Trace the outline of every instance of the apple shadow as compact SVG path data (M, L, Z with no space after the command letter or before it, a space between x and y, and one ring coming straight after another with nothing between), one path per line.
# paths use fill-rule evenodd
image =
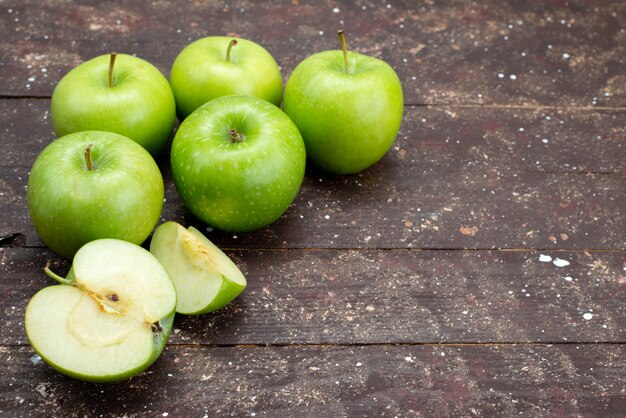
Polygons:
M233 301L224 307L214 312L197 315L190 315L176 314L174 321L174 325L167 344L183 344L187 343L217 345L231 345L240 344L243 333L239 330L244 328L247 309L246 290L244 290L243 294Z

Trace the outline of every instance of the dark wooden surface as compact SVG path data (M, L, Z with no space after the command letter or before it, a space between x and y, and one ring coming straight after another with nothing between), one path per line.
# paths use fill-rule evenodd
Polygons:
M0 292L0 368L0 416L121 416L625 416L626 409L626 3L622 1L424 1L334 2L282 1L177 2L15 1L0 2ZM221 312L195 317L177 317L166 351L150 370L115 386L86 384L59 375L33 355L23 328L24 306L37 290L51 283L40 270L49 259L57 270L65 273L70 265L42 245L28 218L25 193L29 170L38 153L54 139L49 118L50 95L56 83L73 65L111 50L136 54L154 63L167 76L174 57L187 43L202 36L224 34L249 38L267 47L281 66L285 80L297 63L311 53L337 47L334 31L343 24L353 49L385 59L396 68L406 92L405 120L395 145L380 163L358 176L331 177L309 170L300 194L287 213L274 224L254 233L235 235L209 231L182 206L171 181L167 152L157 159L167 182L163 219L200 227L238 263L250 284L245 293ZM544 255L569 261L565 268L542 260Z

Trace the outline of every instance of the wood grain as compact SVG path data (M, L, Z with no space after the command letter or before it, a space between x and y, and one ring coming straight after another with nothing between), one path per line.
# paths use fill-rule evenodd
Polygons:
M370 344L507 342L512 343L537 342L626 342L626 311L623 303L626 293L623 271L625 261L623 252L549 251L542 255L570 262L567 267L557 267L553 262L541 262L540 253L524 251L361 251L327 250L257 251L243 250L229 253L248 278L248 289L233 303L217 313L191 317L177 316L171 343L227 345L246 344ZM54 270L64 275L69 269L68 263L41 249L0 248L2 267L0 278L2 298L0 302L1 344L26 344L23 322L24 310L29 299L40 288L55 284L40 271L49 259Z
M626 152L626 3L603 0L481 1L476 0L351 2L299 0L245 1L59 2L6 0L0 3L0 174L0 369L0 416L401 416L622 416L626 410L626 256ZM23 321L25 306L36 291L52 283L40 271L48 260L61 275L71 266L42 245L30 221L25 197L29 170L40 151L54 139L49 112L52 89L65 73L85 60L115 50L135 54L155 64L167 76L175 56L189 42L208 35L243 36L264 45L278 61L285 81L299 62L312 53L338 47L334 30L345 27L350 49L384 59L396 69L403 84L406 105L402 129L391 151L374 167L356 176L328 177L309 166L303 188L288 212L273 225L253 233L234 235L208 229L184 208L172 183L167 151L157 158L167 184L163 219L197 226L232 257L248 277L249 287L238 299L220 312L194 317L179 316L163 356L147 372L114 386L86 384L59 375L36 356L25 336ZM556 258L570 263L558 268Z
M626 249L624 238L625 220L620 214L626 198L623 147L626 112L596 112L569 110L547 113L543 110L408 108L404 125L395 145L385 158L367 171L354 176L328 177L310 168L300 193L290 210L277 222L257 232L237 235L213 232L209 235L221 246L232 248L470 248L478 249L509 248ZM0 235L23 234L27 246L42 246L28 216L25 192L30 166L38 154L52 138L46 100L0 100L0 119L9 133L6 138L7 152L0 160L5 169L0 187L0 210L7 215L0 229ZM205 226L185 209L173 185L167 152L158 159L166 182L166 200L162 218L196 226L205 231Z
M104 416L271 416L291 417L342 416L620 416L626 408L625 384L623 371L626 367L626 352L623 345L571 345L412 346L311 347L228 347L168 346L164 354L150 370L127 382L111 385L86 384L61 376L35 357L29 348L2 347L0 366L11 378L0 379L0 413L9 415Z
M251 2L240 0L226 2L143 2L119 1L113 5L92 0L59 8L54 2L12 0L1 4L0 46L2 77L0 81L0 96L50 96L57 81L74 66L95 56L115 51L136 54L152 62L167 76L175 56L191 41L210 35L240 36L254 40L267 48L279 62L285 79L298 63L312 53L339 47L335 32L340 27L346 28L349 46L354 50L384 59L396 69L403 83L408 104L486 104L584 106L626 106L626 78L623 69L626 64L626 6L623 2L599 1L539 1L535 2L461 1L416 2L409 0L384 3L291 1Z
M626 137L626 110L592 110L572 108L549 109L541 108L505 108L438 106L407 106L398 138L384 161L385 165L395 167L394 172L438 169L512 172L579 173L624 173L626 169L624 137ZM55 138L50 119L50 99L30 100L0 99L0 130L3 134L3 151L0 155L0 167L30 167L41 150ZM162 166L168 166L168 146L159 160Z
M229 234L210 230L185 209L170 180L166 184L166 199L162 220L174 220L186 225L195 225L222 247L231 248L373 248L494 249L498 248L573 249L624 249L625 219L620 215L623 207L625 175L537 174L485 173L454 171L409 173L400 180L386 172L382 163L378 168L355 178L307 178L293 205L281 219L266 228L248 234ZM3 197L0 208L7 216L2 226L1 235L19 233L25 236L27 246L42 246L28 215L25 192L28 178L28 169L6 169L0 188Z
M232 248L371 248L494 249L501 248L562 249L624 249L625 218L621 215L624 205L626 175L539 173L524 173L424 170L414 165L402 175L384 162L366 173L353 177L332 178L309 175L291 208L276 223L255 232L243 234L230 234L214 231L192 216L181 202L171 180L166 180L166 200L161 220L174 220L186 225L196 225L221 247ZM0 235L19 233L23 235L27 246L42 246L29 218L25 193L28 176L27 168L4 169L0 190L4 198L0 202L0 210L7 215L0 229Z

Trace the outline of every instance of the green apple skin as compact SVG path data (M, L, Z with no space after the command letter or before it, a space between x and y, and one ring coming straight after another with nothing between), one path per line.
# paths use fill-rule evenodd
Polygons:
M358 173L380 160L391 146L397 135L402 121L403 99L401 83L395 71L383 60L353 52L348 52L348 73L345 72L343 52L335 50L321 52L308 57L295 68L285 87L283 108L299 129L305 142L307 154L310 160L326 172L340 175Z
M164 148L172 132L176 119L176 106L170 85L158 69L145 60L125 54L117 54L113 70L112 87L108 86L108 79L110 55L103 55L87 61L73 69L60 80L53 93L51 103L51 117L54 130L58 137L71 133L90 130L114 132L132 139L154 155Z
M282 98L282 77L277 63L268 51L261 46L251 41L237 38L237 45L232 47L229 60L226 59L227 47L234 38L214 36L200 39L186 46L176 58L171 69L170 81L175 98L179 117L182 120L203 104L218 97L230 95L245 95L258 97L279 106Z
M185 204L194 215L206 223L221 230L232 232L244 232L259 229L278 219L287 209L297 194L303 179L306 161L305 147L300 134L293 122L277 107L259 98L243 96L227 96L210 101L193 112L180 126L173 141L171 153L172 174L176 188ZM240 142L233 142L229 132L233 128L246 138Z
M101 238L119 238L139 245L149 236L159 219L163 207L164 189L163 179L156 163L146 150L130 139L111 132L86 131L67 135L58 139L47 146L37 158L31 170L28 182L27 200L31 219L43 242L61 256L71 259L79 248L90 241ZM85 150L92 143L91 155L94 169L89 172L86 167Z
M97 383L108 383L126 380L144 371L157 360L164 348L172 328L175 316L176 296L175 288L169 279L170 285L165 288L170 294L169 298L159 298L160 309L167 305L165 309L170 311L159 320L160 331L153 333L152 354L142 363L122 373L109 375L105 374L96 375L77 372L61 365L56 362L46 354L46 350L38 346L34 337L29 331L35 319L32 310L37 298L44 298L52 294L53 298L59 299L67 296L63 290L68 287L74 287L81 279L74 273L75 265L70 269L66 278L62 278L47 270L47 274L60 283L58 285L45 287L36 293L27 306L25 316L25 329L31 345L37 354L49 365L61 373L79 380ZM125 253L127 257L135 260L149 256L153 259L152 264L157 273L159 269L163 270L160 276L167 273L157 260L146 250L128 242L109 239L105 239L90 242L79 250L91 246L98 245L106 241L119 241L115 244L120 246L120 251ZM89 255L87 262L97 265L99 261L93 259L93 255ZM51 313L45 317L54 321L57 316ZM140 252L140 257L128 254ZM111 265L109 260L100 261ZM118 260L125 255L114 257ZM132 280L134 278L131 274L128 279ZM148 289L147 294L154 289ZM98 293L91 291L91 295ZM80 258L79 252L76 259ZM101 282L106 278L100 278Z
M243 292L247 285L246 279L233 261L198 230L192 226L187 229L174 222L167 222L157 227L151 240L150 251L165 268L168 272L176 288L178 296L176 312L187 315L197 315L215 311L225 306L231 302Z

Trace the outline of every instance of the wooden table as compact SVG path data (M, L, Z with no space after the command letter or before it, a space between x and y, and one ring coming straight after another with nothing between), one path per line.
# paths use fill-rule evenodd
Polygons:
M78 2L6 0L0 3L0 171L1 265L0 416L58 415L236 416L624 416L626 412L626 213L626 3L622 1L388 1L155 2ZM70 265L42 245L28 217L25 194L29 170L37 154L54 139L48 114L53 87L66 72L86 59L115 50L142 56L167 75L176 54L193 39L219 34L249 38L265 46L279 62L286 80L296 64L313 52L338 48L335 29L345 27L350 48L385 59L395 67L403 83L406 103L402 130L389 154L373 168L355 176L331 177L309 169L297 201L279 221L261 231L238 235L211 232L206 234L229 253L246 274L250 285L242 296L222 311L198 317L178 317L166 351L151 369L129 381L110 385L85 384L60 375L35 357L22 327L25 305L37 290L52 283L40 271L48 259L63 273ZM158 159L167 182L163 219L204 227L183 207L172 183L167 154Z

